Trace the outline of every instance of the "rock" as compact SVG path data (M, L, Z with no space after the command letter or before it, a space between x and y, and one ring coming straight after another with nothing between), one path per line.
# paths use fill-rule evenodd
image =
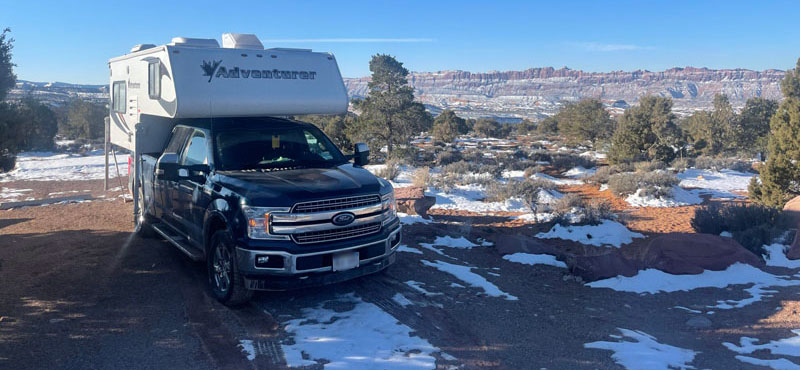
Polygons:
M632 276L636 274L639 269L637 265L623 256L616 250L605 254L586 256L574 256L567 259L567 264L571 273L580 276L585 280L592 281L621 275L626 276Z
M800 195L787 202L783 209L784 213L788 216L790 227L796 230L800 230ZM786 252L786 258L793 260L800 259L800 236L800 232L796 232L794 239L790 247Z
M424 195L424 189L420 187L403 187L395 189L395 196L397 203L398 211L404 213L412 215L419 215L427 219L429 218L427 211L436 203L436 198L432 196L428 196Z
M697 329L703 328L707 328L712 326L712 321L704 316L694 316L685 322L686 326Z
M746 263L760 268L764 265L760 258L743 247L733 239L709 234L681 233L671 233L654 238L647 247L642 257L641 264L643 268L654 268L672 274L699 274L705 270L722 271L734 263Z

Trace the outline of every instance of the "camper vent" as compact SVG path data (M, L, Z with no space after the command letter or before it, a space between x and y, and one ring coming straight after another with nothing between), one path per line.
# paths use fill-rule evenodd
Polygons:
M174 46L183 46L199 48L219 48L219 43L214 39L187 38L185 37L175 37L169 45Z
M263 45L255 34L222 33L222 42L223 48L246 49L251 49L262 50L264 49Z
M136 45L130 49L130 53L132 53L144 50L149 49L156 47L156 45L152 44L138 44Z

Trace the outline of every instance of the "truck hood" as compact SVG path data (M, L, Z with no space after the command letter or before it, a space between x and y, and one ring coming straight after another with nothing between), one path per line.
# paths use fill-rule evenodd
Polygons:
M256 206L283 207L289 207L299 202L367 194L388 193L391 189L391 185L383 179L379 179L363 168L356 167L351 164L342 165L328 168L309 168L269 172L253 171L217 171L218 178L217 183L247 199L249 205Z

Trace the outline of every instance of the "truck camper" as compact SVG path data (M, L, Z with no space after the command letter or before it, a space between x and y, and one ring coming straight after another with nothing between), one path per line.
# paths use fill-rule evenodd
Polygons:
M128 54L109 60L111 99L106 138L109 144L131 151L130 186L134 201L134 227L137 234L161 236L193 260L206 262L210 289L218 300L231 306L246 302L255 290L284 290L343 281L383 270L394 262L400 239L400 228L392 186L361 167L368 163L369 150L364 143L355 144L352 155L345 155L316 126L286 118L295 115L318 114L345 114L348 104L347 94L334 55L303 49L265 48L255 35L225 33L220 46L217 40L177 37L165 45L140 44L133 47Z

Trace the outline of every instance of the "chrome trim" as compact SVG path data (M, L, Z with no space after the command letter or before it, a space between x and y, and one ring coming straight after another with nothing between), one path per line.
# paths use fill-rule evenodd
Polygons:
M284 226L280 225L274 225L275 221L275 217L273 215L271 230L271 234L280 235L289 235L320 231L334 231L341 228L345 228L362 225L375 222L380 222L383 218L385 214L381 213L372 216L357 218L350 224L343 226L339 226L335 225L331 222L331 218L324 219L325 223L312 224L308 225L288 225Z
M292 240L297 244L313 244L317 243L335 241L370 235L379 232L383 225L379 222L373 222L338 228L330 229L325 229L317 231L312 231L311 233L317 232L321 235L311 235L307 236L299 233L291 235ZM300 238L306 239L301 241ZM307 239L317 239L308 241L310 240Z
M386 238L371 242L349 247L331 250L317 252L298 254L292 254L287 252L277 251L265 251L244 249L237 246L237 253L248 253L247 261L255 270L276 272L280 275L292 275L300 273L308 273L332 271L332 266L314 269L304 270L296 270L296 259L306 257L324 254L333 254L360 248L375 244L384 243L386 252L379 256L364 260L360 260L359 264L367 264L377 259L384 258L390 254L395 252L397 248L391 248L389 244L396 234L401 232L403 226L399 224L397 229L389 234ZM268 268L263 268L255 266L255 255L280 256L284 258L284 269Z
M272 222L297 222L318 221L325 220L330 221L333 216L344 211L351 212L357 216L376 212L382 210L382 206L381 201L372 205L355 208L350 208L337 210L308 213L291 213L287 214L283 213L272 213Z
M301 202L294 205L290 212L293 213L314 213L332 211L353 208L359 208L368 205L377 204L381 204L381 198L379 194L371 194L367 195L362 195L338 198L327 199L315 201Z

